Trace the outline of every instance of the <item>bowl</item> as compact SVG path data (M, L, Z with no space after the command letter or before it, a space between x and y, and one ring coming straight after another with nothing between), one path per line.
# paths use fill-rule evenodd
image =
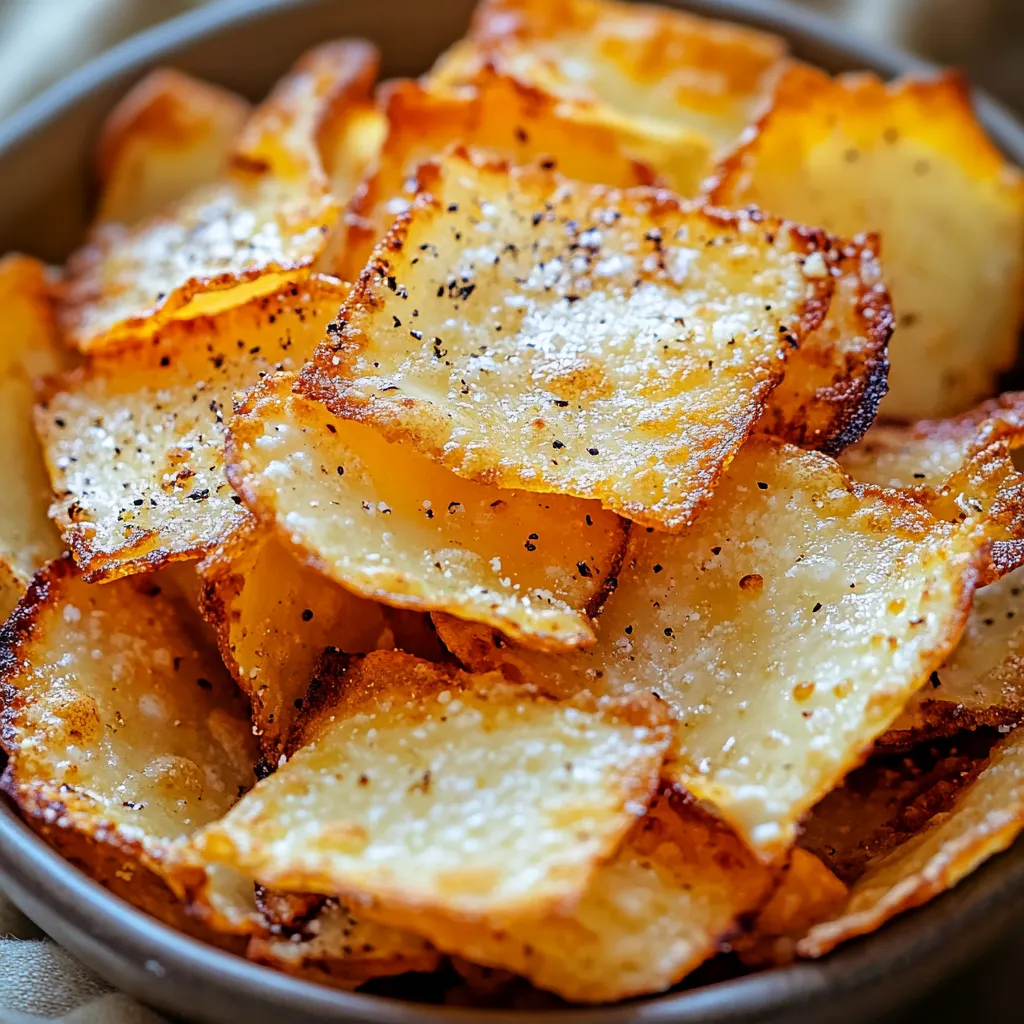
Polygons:
M62 260L84 235L91 198L92 146L104 116L131 84L154 66L169 64L258 100L304 49L335 35L366 35L383 49L385 75L417 75L465 28L474 0L394 0L383 6L346 0L222 0L127 40L61 81L0 125L0 252L16 248L49 260ZM510 1024L524 1020L522 1012L449 1008L336 991L296 980L203 945L164 926L108 893L49 849L6 806L0 805L0 881L19 909L105 979L156 1009L205 1024L350 1021L368 1024ZM877 933L846 944L827 957L616 1006L530 1013L532 1024L694 1024L877 1019L981 954L1020 917L1024 902L1024 843L1018 843L948 893L888 924ZM832 72L865 68L886 76L933 69L929 64L899 51L851 39L838 25L804 10L766 0L677 0L674 6L772 31L787 37L795 54ZM1011 160L1024 166L1024 127L988 97L976 96L977 111L990 134Z

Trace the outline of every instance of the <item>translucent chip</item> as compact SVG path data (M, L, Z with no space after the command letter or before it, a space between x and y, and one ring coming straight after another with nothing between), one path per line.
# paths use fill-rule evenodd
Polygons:
M35 418L57 500L50 512L89 582L151 569L170 561L200 557L239 527L249 516L225 478L223 440L231 420L234 394L275 369L300 366L316 344L347 289L332 278L312 277L304 282L213 316L172 322L151 338L114 353L101 354L53 383Z
M969 612L972 594L988 559L983 528L972 519L956 525L938 521L920 506L896 492L853 485L831 459L758 436L741 450L705 512L689 532L677 536L634 528L616 589L596 622L597 645L589 651L555 657L530 652L477 628L442 616L436 619L441 638L472 671L498 670L562 696L586 688L609 694L654 691L677 717L674 759L666 768L671 778L714 806L766 860L778 856L792 844L800 817L867 755L873 743L956 644Z
M890 349L889 394L882 404L882 415L908 421L957 413L994 391L996 379L1014 360L1024 298L1024 178L994 146L974 117L967 88L955 73L887 84L866 73L834 77L795 62L782 74L769 109L753 132L721 166L711 198L729 207L750 204L849 237L863 231L879 231L883 240L882 267L893 301L897 325Z
M308 564L360 595L409 609L447 611L496 625L538 647L561 649L593 641L588 615L600 607L620 561L627 524L592 501L504 489L461 479L419 452L408 442L387 442L371 426L336 418L321 405L290 394L292 379L285 374L254 388L232 424L229 476L250 507L262 518L276 522L278 532Z
M274 888L358 896L395 908L433 910L480 919L502 913L542 910L579 897L598 864L609 856L652 798L669 738L655 702L600 703L590 698L560 704L494 675L477 677L394 652L376 652L332 671L323 664L317 674L320 684L310 695L300 748L221 820L208 826L197 844L204 854Z
M345 116L348 105L364 107L377 70L377 52L369 43L349 40L323 44L305 55L252 114L233 148L228 172L220 181L197 189L158 214L132 226L102 223L67 265L60 314L66 335L83 351L101 351L129 338L148 336L171 320L192 318L230 308L250 298L279 290L284 284L309 273L340 210L317 147L320 134Z
M3 748L9 757L1 785L31 826L60 849L79 850L78 861L105 881L103 866L127 860L154 877L143 885L165 886L184 899L188 890L217 890L213 904L242 931L253 926L227 910L230 873L212 879L182 856L182 845L195 830L223 815L254 782L253 767L257 753L245 706L215 651L205 648L184 604L163 592L159 575L127 580L101 587L86 585L67 555L40 571L0 635ZM167 913L181 912L169 899ZM256 916L250 884L250 912Z
M162 68L150 73L129 91L104 121L97 148L97 165L102 191L96 220L131 225L159 213L194 190L215 181L225 170L236 138L250 113L249 103L233 93L169 68Z
M432 82L463 81L481 62L489 62L526 84L557 96L576 119L608 124L622 124L659 140L686 132L699 132L719 148L730 145L751 120L766 98L787 46L781 38L732 23L708 20L660 6L618 3L606 0L487 0L478 8L467 40L442 57L431 75Z

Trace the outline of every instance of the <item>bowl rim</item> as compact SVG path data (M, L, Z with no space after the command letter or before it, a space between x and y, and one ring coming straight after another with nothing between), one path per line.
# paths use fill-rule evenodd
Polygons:
M1011 925L1024 898L1024 843L992 859L956 887L918 909L899 915L873 934L844 945L829 956L676 993L616 1005L530 1012L536 1024L581 1021L597 1024L775 1020L779 1014L810 1011L826 997L837 1014L843 1001L894 1008L893 994L882 984L898 973L906 1000L960 965ZM209 992L243 992L270 1007L287 1008L316 1020L349 1019L385 1024L437 1024L448 1020L512 1024L523 1020L521 1011L460 1008L416 1003L334 989L291 977L192 939L129 905L89 878L38 838L7 804L0 801L0 876L17 906L48 929L72 934L75 953L94 948L104 954L84 957L100 973L115 974L111 964L131 965L141 961L155 984L154 1005L170 1008L173 1001L160 987L161 978L195 979ZM219 0L131 36L64 77L0 123L0 161L110 83L144 70L215 33L285 11L300 12L320 0ZM790 41L834 51L852 66L866 67L884 76L937 71L934 64L897 48L851 36L836 20L781 0L664 0L701 16L735 21L780 34ZM971 90L978 116L998 147L1024 167L1024 125L1001 104L979 90Z

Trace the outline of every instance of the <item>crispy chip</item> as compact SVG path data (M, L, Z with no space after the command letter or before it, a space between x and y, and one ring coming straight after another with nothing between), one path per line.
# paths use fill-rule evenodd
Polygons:
M838 267L835 290L825 322L805 339L798 349L788 355L784 378L770 396L757 428L760 432L773 434L803 447L817 449L833 455L860 439L875 419L880 402L886 392L888 368L887 349L893 326L893 313L877 259L878 239L872 236L860 236L856 241L837 246Z
M440 966L440 955L427 941L413 934L367 919L360 910L338 900L318 900L317 910L297 931L265 938L257 937L249 942L247 958L303 979L349 990L374 978L414 971L429 972Z
M222 447L232 413L232 395L274 369L300 366L319 339L347 289L333 279L315 276L278 294L260 297L216 316L171 322L154 336L123 351L96 355L84 366L58 379L35 415L57 501L50 511L88 581L111 579L176 560L201 557L249 517L225 478Z
M325 647L332 645L350 654L369 652L394 640L382 606L358 597L296 560L270 530L249 522L201 562L203 615L216 627L218 644L226 666L252 702L254 728L265 757L274 764L283 751L283 742L302 704L316 663Z
M254 388L233 421L229 443L229 477L248 505L260 516L276 522L279 533L307 562L356 593L401 607L445 611L494 625L535 646L559 650L593 641L587 613L598 609L621 559L627 524L595 503L562 496L512 491L460 479L404 442L386 442L372 427L349 420L337 420L323 406L290 394L293 377L281 375Z
M947 813L937 815L926 830L880 860L873 863L851 889L847 902L833 918L813 926L797 945L799 956L819 957L847 939L873 931L895 915L919 905L956 884L988 858L1010 846L1024 825L1024 751L1019 734L1012 734L998 745L990 763Z
M369 43L351 40L325 44L305 54L248 120L232 151L230 172L221 181L193 192L162 213L131 228L115 224L100 225L86 245L69 259L61 309L62 325L69 336L83 351L99 351L127 338L147 336L173 319L190 318L230 308L256 295L264 295L307 273L319 254L339 210L318 151L318 134L344 115L347 106L365 104L377 67L377 53Z
M35 398L33 383L36 377L67 367L69 359L58 344L44 265L19 254L0 259L0 312L3 318L0 333L0 433L4 446L5 485L0 491L0 564L5 582L0 583L0 622L16 601L32 573L61 552L60 541L45 513L51 496L40 448L32 427L32 408Z
M883 239L882 265L898 319L891 355L890 394L881 407L883 416L908 420L954 414L993 391L997 374L1013 363L1024 298L1024 178L989 141L973 115L967 89L959 77L949 72L930 80L906 80L889 86L867 73L832 78L806 65L790 64L779 81L771 107L753 132L719 170L711 198L730 207L750 203L848 237L863 231L880 231Z
M161 593L158 576L127 580L103 587L87 586L66 554L36 574L21 604L0 632L0 737L9 760L0 785L35 829L51 842L78 835L137 863L182 895L180 845L196 829L222 815L254 781L252 768L257 752L244 706L215 651L204 648L183 604ZM187 873L189 885L197 882L195 869Z
M332 269L341 277L354 281L397 214L410 205L417 165L445 151L454 141L483 148L520 165L544 158L568 177L622 188L656 183L656 173L643 159L644 146L652 144L641 135L598 123L580 123L564 115L558 99L484 67L474 78L474 86L443 92L433 91L414 81L400 80L387 83L381 91L381 102L387 122L387 132L375 171L356 195L347 214L346 244L341 262ZM678 143L673 158L661 157L664 181L681 194L693 194L707 164L707 147L699 140L687 137Z
M930 683L917 692L880 742L883 746L903 747L924 737L951 735L962 729L1015 724L1024 716L1024 571L1024 567L996 582L977 591L964 633L951 657L931 676Z
M786 48L783 39L734 24L707 20L663 7L590 0L485 0L477 10L467 44L459 45L441 58L430 79L438 83L466 80L483 60L557 97L579 121L627 126L658 141L694 131L709 138L717 148L730 144L748 124L766 98Z
M97 220L131 225L159 213L197 188L215 181L225 169L235 140L250 112L249 104L236 94L166 67L152 72L132 88L105 119L97 147L97 169L102 189Z
M795 941L814 924L828 917L846 902L847 888L816 856L806 850L798 848L793 850L782 880L758 915L750 932L731 944L733 950L746 965L753 966L788 963L796 958Z
M422 167L419 197L381 245L301 379L298 390L323 401L341 417L373 423L391 440L407 439L461 476L503 486L589 497L638 522L670 529L685 528L707 500L721 472L752 428L782 372L786 353L822 321L832 289L826 238L795 226L683 204L666 193L642 189L624 191L570 183L549 171L476 161L463 151Z
M579 896L598 863L609 856L652 797L669 737L656 703L554 702L494 675L477 677L395 652L376 652L339 670L337 656L318 670L319 687L310 692L298 752L198 839L199 848L214 862L225 863L272 887L337 895L355 894L395 908L434 910L475 920L502 913L538 911Z
M833 460L759 436L743 447L703 515L689 532L678 536L633 529L617 588L595 623L599 641L592 651L552 658L495 641L486 631L442 617L435 619L443 642L473 671L496 669L561 695L584 687L612 695L652 689L678 717L676 763L668 765L670 777L712 805L765 857L777 856L791 844L800 817L853 767L955 644L969 612L973 591L987 556L983 531L971 521L958 526L941 522L897 492L852 485Z
M946 420L920 421L910 426L876 424L858 444L844 451L840 460L845 469L858 480L903 490L929 507L938 517L953 519L969 514L982 514L987 518L993 540L992 577L996 578L1024 564L1024 478L1014 467L1010 451L1024 444L1024 393L1010 392L990 400L963 414Z
M991 728L918 744L898 753L877 753L817 803L805 820L799 844L819 858L847 885L855 884L871 862L880 859L926 829L934 817L950 810L960 795L987 766L999 733Z
M596 870L579 901L565 911L501 921L499 928L472 924L435 912L418 913L407 921L447 952L457 953L477 963L511 970L567 999L587 1003L611 1001L668 988L717 951L720 942L735 926L737 917L756 907L768 892L772 876L725 826L694 808L663 796L657 799L646 816L636 824L613 858Z

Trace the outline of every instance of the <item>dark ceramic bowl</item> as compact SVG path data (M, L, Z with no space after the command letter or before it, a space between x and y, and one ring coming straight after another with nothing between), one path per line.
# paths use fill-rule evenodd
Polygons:
M52 260L62 260L83 235L90 203L92 145L104 115L135 80L154 66L168 64L259 99L303 49L337 35L362 35L376 41L385 55L385 75L418 74L465 28L473 0L393 0L381 5L350 0L224 0L125 42L62 81L0 126L0 252L15 248ZM0 881L23 912L107 980L147 1003L178 1017L212 1024L347 1021L399 1024L438 1024L443 1021L507 1024L523 1020L523 1013L453 1009L338 992L301 982L197 943L138 912L83 876L33 835L7 807L0 805ZM895 920L874 935L846 944L829 957L616 1007L531 1013L532 1024L583 1024L753 1022L875 1020L981 954L1017 919L1024 904L1024 843L988 863L953 891ZM680 7L774 31L788 38L796 55L832 71L867 68L886 76L929 69L929 65L905 54L851 39L833 23L769 0L685 0ZM1024 166L1024 129L992 100L977 96L978 112L992 136L1011 159Z

